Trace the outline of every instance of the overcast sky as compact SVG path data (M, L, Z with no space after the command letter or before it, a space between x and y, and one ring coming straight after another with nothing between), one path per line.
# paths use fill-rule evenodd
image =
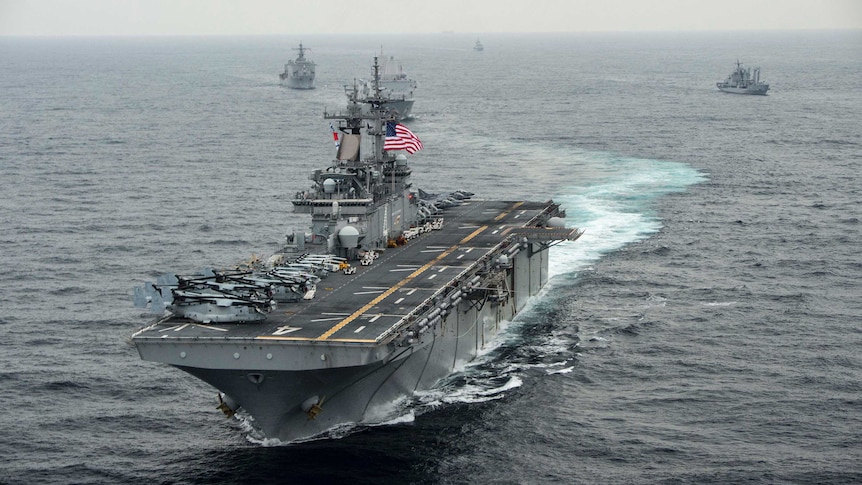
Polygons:
M709 30L840 29L862 29L862 0L531 0L390 0L386 1L262 0L0 0L0 35L278 35L352 33L432 33L450 31L466 33Z

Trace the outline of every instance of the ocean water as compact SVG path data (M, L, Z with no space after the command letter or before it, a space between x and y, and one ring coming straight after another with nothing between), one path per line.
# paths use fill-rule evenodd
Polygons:
M249 37L239 38L0 38L0 264L0 393L0 482L113 484L330 483L862 483L862 183L862 31L813 32L484 35L485 52L473 52L471 35ZM128 337L149 320L131 305L131 288L167 271L186 272L271 252L291 229L306 222L291 213L291 196L308 185L307 174L331 160L334 148L323 112L344 106L343 85L368 75L371 59L380 49L399 58L419 87L411 127L426 147L411 157L415 185L431 192L466 189L488 198L553 199L566 206L568 224L586 230L581 240L554 248L551 283L478 359L436 388L402 404L397 418L378 425L335 430L331 439L292 445L256 440L243 420L226 420L215 408L216 391L175 369L140 360ZM316 90L296 91L280 87L277 76L301 39L318 65ZM768 97L721 94L714 86L732 70L736 60L760 68L771 88Z

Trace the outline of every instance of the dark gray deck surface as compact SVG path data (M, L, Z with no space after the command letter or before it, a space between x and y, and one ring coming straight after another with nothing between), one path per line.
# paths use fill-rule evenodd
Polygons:
M249 338L297 341L321 340L373 344L402 318L440 289L444 287L506 237L507 231L515 227L521 227L546 208L548 204L543 202L480 201L476 200L445 210L443 229L429 232L410 241L404 246L385 250L369 267L352 262L357 269L356 274L333 273L319 281L314 300L292 303L282 303L261 322L236 324L198 324L180 319L169 319L142 332L138 337L172 339L201 338Z

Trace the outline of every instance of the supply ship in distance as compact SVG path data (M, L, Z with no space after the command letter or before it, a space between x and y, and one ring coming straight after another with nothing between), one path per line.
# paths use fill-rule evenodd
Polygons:
M719 90L730 93L741 94L766 95L769 88L768 84L760 80L760 68L743 68L741 63L737 59L736 68L724 81L715 83Z
M354 99L342 113L325 113L342 135L336 157L327 168L314 171L312 189L296 194L293 210L311 215L311 229L287 235L285 246L266 261L253 261L232 270L211 270L192 276L173 275L135 289L135 305L148 306L163 316L131 337L142 359L171 365L218 388L218 407L229 416L240 409L262 435L286 442L325 437L329 429L349 423L373 423L381 410L417 391L430 388L460 365L474 358L505 321L511 320L548 281L548 249L558 242L577 239L582 232L564 226L564 211L554 202L475 200L470 193L459 191L435 197L413 187L406 156L386 148L386 124L395 119L380 94L377 59L374 62L374 90L369 97Z

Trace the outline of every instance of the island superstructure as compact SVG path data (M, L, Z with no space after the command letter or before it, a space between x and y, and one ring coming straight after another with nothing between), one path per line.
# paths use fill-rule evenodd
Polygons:
M396 122L379 90L379 66L375 59L373 89L368 97L356 97L345 111L325 114L340 135L336 157L327 167L313 171L311 189L297 193L292 202L295 211L311 215L311 228L290 232L283 247L265 261L256 260L236 268L209 270L197 275L171 275L136 289L135 302L163 315L131 337L142 359L172 365L218 388L218 408L230 416L239 411L265 436L288 442L319 437L340 424L372 422L379 409L428 388L477 355L504 322L512 320L548 281L549 249L558 242L577 239L582 232L564 225L564 210L553 201L479 200L464 190L433 196L413 187L407 156L388 148L387 127Z

